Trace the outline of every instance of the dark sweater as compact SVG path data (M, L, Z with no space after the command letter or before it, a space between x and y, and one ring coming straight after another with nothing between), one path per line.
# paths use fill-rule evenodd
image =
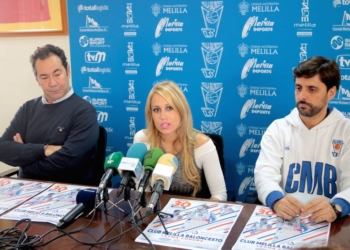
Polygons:
M82 184L91 177L91 168L89 161L94 154L99 131L97 122L96 111L92 105L75 94L74 94L67 99L56 104L43 104L40 97L29 101L22 105L11 122L10 126L6 130L0 139L0 161L12 166L20 166L19 177L26 178ZM44 144L55 145L62 145L62 148L46 158L44 151ZM16 133L20 133L24 143L22 144L13 141L13 137Z

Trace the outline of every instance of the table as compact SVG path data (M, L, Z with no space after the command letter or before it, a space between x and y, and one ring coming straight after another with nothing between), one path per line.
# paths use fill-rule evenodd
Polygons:
M108 208L119 201L118 206L126 212L126 214L122 213L118 208L112 207L105 213L103 209L103 203L96 212L96 215L91 225L82 232L73 235L81 241L94 242L110 239L129 229L131 229L133 225L129 222L131 217L129 203L122 201L123 197L116 197L117 190L114 189L109 195L110 201L106 203ZM329 243L329 248L346 249L350 249L350 217L348 216L332 223L330 232ZM255 204L238 203L244 206L235 224L229 234L226 241L223 246L223 249L231 249L241 233L255 208ZM140 233L134 228L124 235L116 242L109 246L109 249L151 249L148 244L134 242ZM65 236L41 248L44 249L79 249L106 249L109 243L100 244L96 246L83 245ZM28 234L33 235L41 235L50 230L56 228L54 224L33 222ZM64 229L67 232L81 228L86 225L90 218L81 217L68 227ZM17 222L10 220L0 220L0 231L12 226ZM160 200L163 206L172 198L183 198L185 197L163 194ZM151 215L150 217L146 218L140 226L143 231L150 222L154 219L155 215ZM156 249L179 249L173 248L155 245ZM54 233L45 238L45 242L57 235ZM198 198L190 198L192 199L203 200ZM131 198L135 194L132 191ZM150 194L148 194L147 201L150 197ZM227 203L234 203L232 202L224 202ZM145 214L143 209L142 213Z

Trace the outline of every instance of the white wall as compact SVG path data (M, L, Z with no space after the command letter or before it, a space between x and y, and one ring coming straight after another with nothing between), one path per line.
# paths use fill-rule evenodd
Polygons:
M37 36L35 37L0 37L0 109L0 137L9 124L18 108L26 101L34 98L40 96L42 92L35 79L33 74L29 60L31 54L39 47L49 43L58 46L64 50L70 63L70 57L69 36ZM0 161L0 172L9 169L10 167Z

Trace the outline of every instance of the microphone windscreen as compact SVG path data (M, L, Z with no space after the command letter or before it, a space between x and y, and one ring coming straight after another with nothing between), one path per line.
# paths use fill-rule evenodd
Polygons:
M84 210L86 211L90 211L95 207L95 203L96 189L91 188L87 188L87 189L80 190L77 194L76 198L76 202L77 204L81 203L85 206Z
M138 158L141 163L147 151L147 146L143 143L135 143L131 145L127 152L126 157L131 158Z
M119 151L117 152L115 152L106 157L104 165L104 169L107 170L109 168L115 168L116 171L118 167L122 158L123 158L123 154Z
M163 155L159 158L158 163L161 164L168 166L172 166L173 168L173 175L176 171L178 166L178 162L177 158L174 155L167 153Z
M146 170L153 171L154 169L154 168L158 161L161 156L165 154L164 153L161 149L157 148L152 148L148 150L144 158L143 163L144 167L144 171L148 171Z

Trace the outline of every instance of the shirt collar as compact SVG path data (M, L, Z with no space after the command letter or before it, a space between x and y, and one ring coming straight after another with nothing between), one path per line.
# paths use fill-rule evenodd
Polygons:
M52 102L52 104L55 104L63 101L67 99L72 95L74 94L73 88L71 87L70 91L64 96L61 98ZM46 99L44 94L42 97L42 103L45 104L49 104Z

